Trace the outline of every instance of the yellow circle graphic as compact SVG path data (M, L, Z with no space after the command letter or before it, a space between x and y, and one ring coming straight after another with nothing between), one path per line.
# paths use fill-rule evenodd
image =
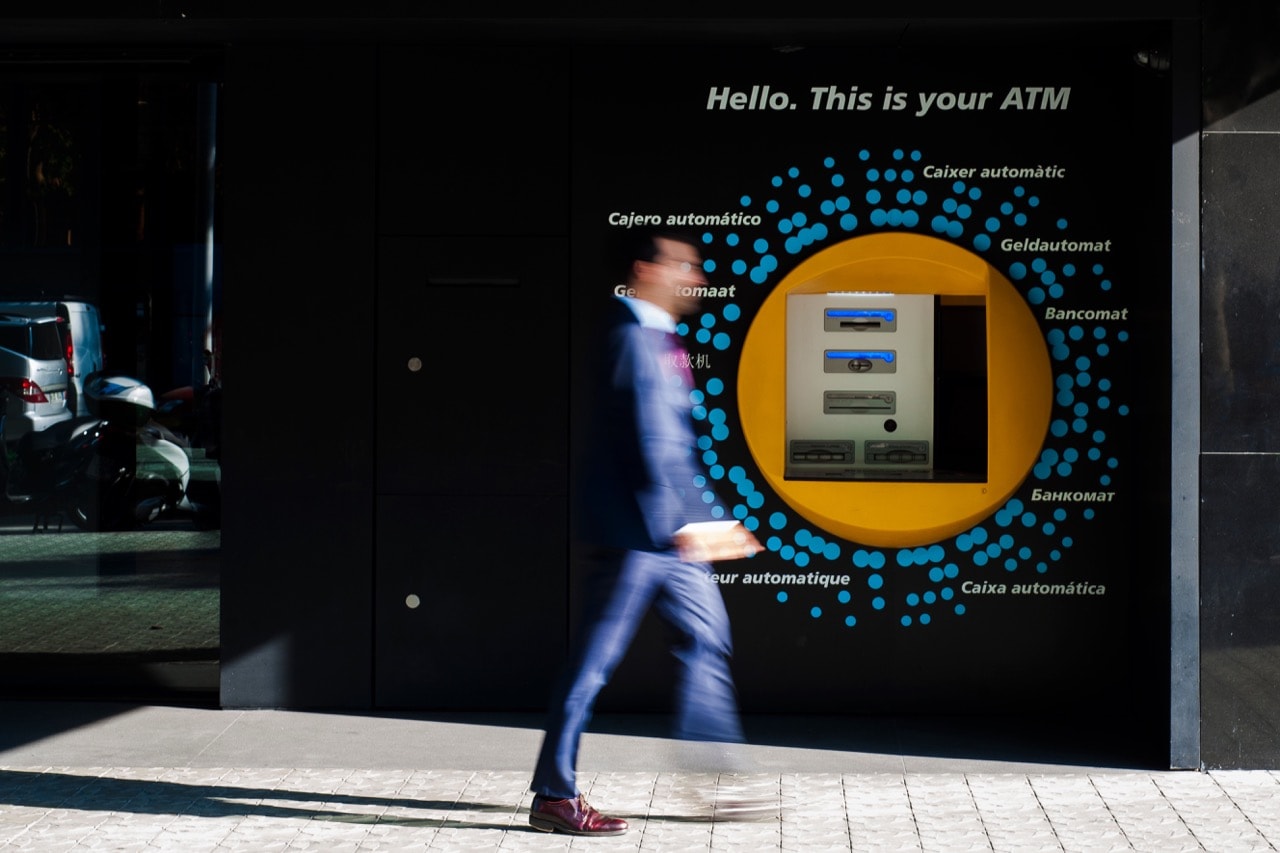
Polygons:
M1023 483L1039 455L1051 415L1053 392L1049 356L1041 331L1028 305L1010 282L977 255L941 239L914 234L890 233L852 238L806 259L778 284L761 306L744 340L738 376L739 411L744 436L754 461L776 494L806 520L851 541L875 547L912 547L931 543L966 530L999 508ZM902 294L934 294L946 297L982 297L986 307L988 461L986 482L937 482L925 480L786 480L786 296L791 293L821 293L839 291L875 291Z

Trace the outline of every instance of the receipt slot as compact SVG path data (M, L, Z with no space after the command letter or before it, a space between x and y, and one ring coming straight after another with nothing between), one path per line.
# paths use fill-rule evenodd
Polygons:
M788 479L864 479L927 476L934 464L935 297L931 294L831 292L786 295L786 462L783 476Z

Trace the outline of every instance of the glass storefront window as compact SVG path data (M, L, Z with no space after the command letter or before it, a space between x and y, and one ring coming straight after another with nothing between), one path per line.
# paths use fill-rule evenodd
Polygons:
M216 146L217 76L189 65L127 67L41 64L0 65L0 414L4 422L0 506L0 695L217 701L220 525L221 295Z

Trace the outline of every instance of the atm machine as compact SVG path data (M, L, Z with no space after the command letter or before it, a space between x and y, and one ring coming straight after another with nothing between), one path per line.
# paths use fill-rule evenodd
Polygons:
M789 293L786 298L786 462L784 476L788 479L863 479L928 478L934 467L935 296L931 294L903 294L876 292Z

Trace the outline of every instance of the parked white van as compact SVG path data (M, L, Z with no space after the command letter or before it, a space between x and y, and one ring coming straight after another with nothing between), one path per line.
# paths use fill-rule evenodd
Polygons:
M30 317L54 316L62 319L65 331L69 332L69 339L65 341L70 382L67 391L67 407L75 416L89 414L83 395L83 381L85 377L104 368L101 319L96 305L83 300L67 299L63 300L0 302L0 314L15 314Z
M71 387L66 356L66 331L64 322L55 316L31 317L20 314L0 314L0 389L3 393L0 411L5 449L29 433L41 431L74 417L67 404Z

